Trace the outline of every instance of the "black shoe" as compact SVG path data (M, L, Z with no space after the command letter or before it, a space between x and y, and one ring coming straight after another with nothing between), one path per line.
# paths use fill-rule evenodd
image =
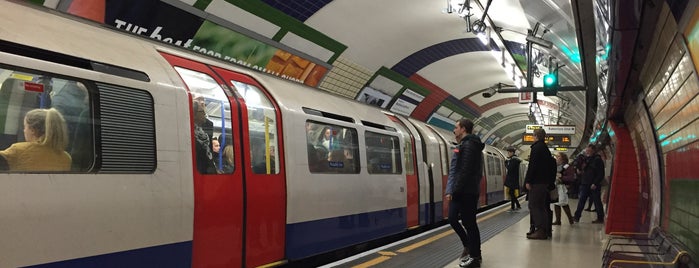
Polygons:
M542 230L539 230L529 235L527 235L527 239L542 240L548 239L548 237L547 233Z
M604 222L604 220L602 219L597 219L593 221L592 222L592 223L597 224L603 224Z
M585 209L583 210L585 211L592 211L591 208L587 208Z

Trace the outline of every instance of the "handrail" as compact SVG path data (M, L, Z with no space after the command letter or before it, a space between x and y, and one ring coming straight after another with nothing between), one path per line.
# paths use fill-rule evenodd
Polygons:
M689 256L689 253L686 251L679 251L678 253L672 262L660 262L646 261L624 260L614 260L610 262L608 266L610 268L615 266L612 265L617 264L623 264L621 263L630 264L638 264L659 265L672 265L677 263L682 256Z

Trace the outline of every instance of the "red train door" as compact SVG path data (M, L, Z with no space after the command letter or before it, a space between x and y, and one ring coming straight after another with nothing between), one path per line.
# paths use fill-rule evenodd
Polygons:
M245 172L245 189L246 193L245 212L245 263L247 267L255 267L264 265L281 263L284 258L286 218L286 188L284 172L282 131L281 116L279 109L274 100L257 81L245 75L216 67L211 68L219 74L228 86L236 92L239 99L241 108L241 119L246 127L243 130L245 146L249 149L243 157Z
M244 209L244 171L242 159L244 158L245 144L240 134L246 123L240 120L241 112L236 100L230 97L220 85L224 84L210 68L203 64L168 54L160 54L173 66L187 86L189 97L189 106L191 114L193 173L194 197L194 207L192 267L239 267L243 265ZM214 137L220 137L224 147L234 148L233 155L224 156L219 144L219 157L214 156ZM224 158L229 159L233 161L224 163ZM230 136L236 138L226 139ZM173 97L173 101L178 99Z

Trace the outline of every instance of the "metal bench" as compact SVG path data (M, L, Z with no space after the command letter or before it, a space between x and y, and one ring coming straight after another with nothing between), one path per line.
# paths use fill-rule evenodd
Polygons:
M681 242L677 241L673 236L656 227L647 233L637 233L615 232L611 233L604 250L602 267L688 267L691 262L691 257L687 251L683 250L684 246Z

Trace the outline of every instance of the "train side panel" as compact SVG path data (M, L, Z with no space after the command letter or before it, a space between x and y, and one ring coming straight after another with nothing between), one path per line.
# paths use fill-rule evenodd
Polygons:
M259 77L261 84L268 88L281 107L285 131L287 171L287 258L296 259L310 256L404 231L406 227L406 183L403 168L390 172L374 170L377 165L369 160L376 160L363 149L374 145L367 145L369 135L383 135L396 138L395 157L402 162L403 153L399 145L403 143L402 136L392 131L364 125L364 121L374 125L393 126L393 122L377 109L361 104L349 101L290 82L268 77ZM327 127L337 142L329 142L331 159L335 151L351 148L341 160L324 160L322 166L317 166L313 154L324 150L317 141ZM391 170L394 166L385 163L382 167Z
M8 75L10 70L20 71L28 81L41 76L45 78L79 81L87 85L91 104L106 103L105 97L114 93L137 92L151 99L154 111L148 116L155 124L155 144L157 159L154 170L140 174L99 174L79 172L44 174L0 173L0 236L4 240L0 244L0 267L13 267L49 263L76 267L95 261L119 260L123 266L134 266L147 257L153 265L189 266L191 259L193 191L189 127L190 117L187 109L179 105L186 105L187 96L181 85L160 85L154 82L144 82L51 62L0 52L3 74ZM0 5L0 16L4 17L0 29L0 40L97 61L106 62L136 70L151 70L160 68L161 62L137 43L94 26L87 32L84 25L12 2L3 1ZM175 78L161 72L146 72L151 81L170 81ZM96 53L94 47L112 47L129 53ZM91 42L76 42L66 47L64 42L53 42L47 40L91 40ZM135 96L127 94L123 97L127 100ZM101 99L96 97L97 92L103 92ZM20 28L25 34L16 34Z

